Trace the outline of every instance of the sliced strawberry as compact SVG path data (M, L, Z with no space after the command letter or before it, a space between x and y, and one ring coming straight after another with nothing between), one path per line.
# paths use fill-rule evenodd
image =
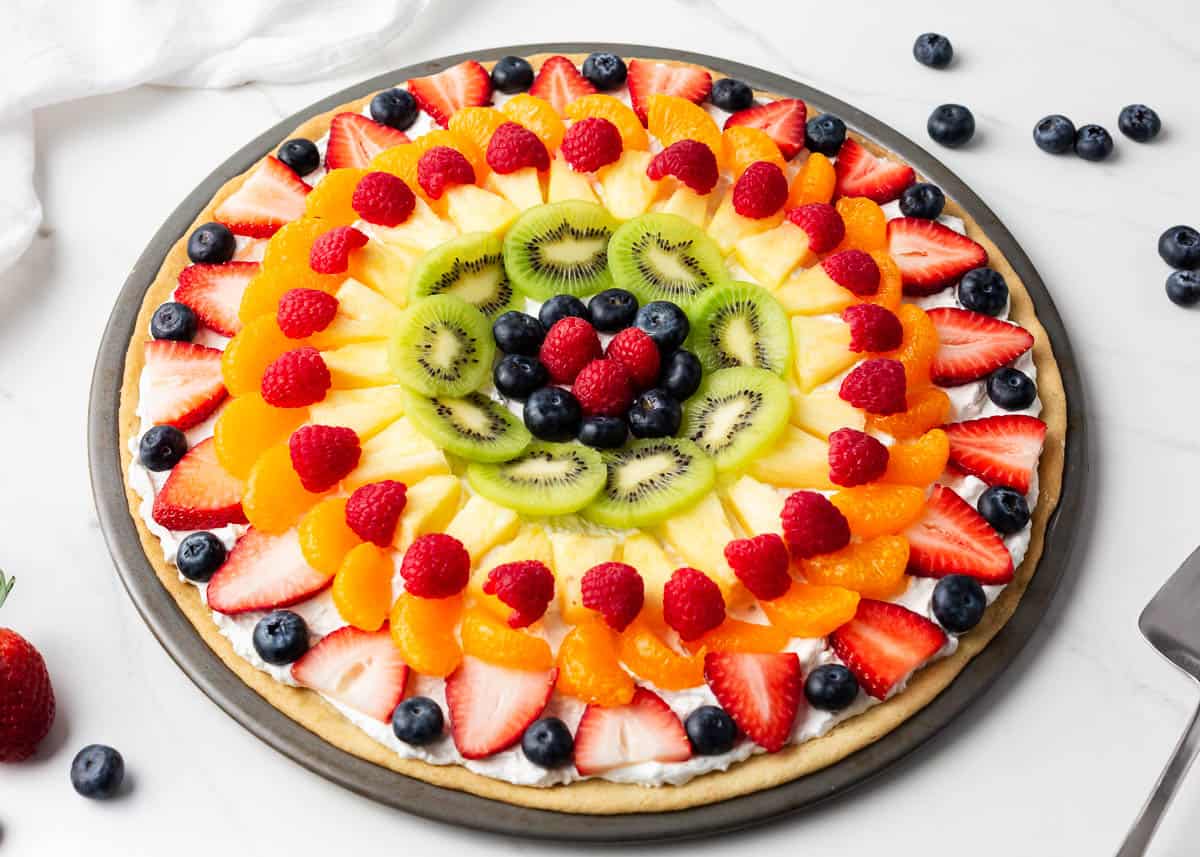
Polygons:
M878 699L885 699L896 685L941 649L946 641L946 634L932 621L898 604L862 598L853 619L836 630L828 637L833 650L852 672L865 692Z
M305 208L305 199L311 188L297 176L295 172L273 156L268 156L240 187L218 205L213 216L236 234L259 238L269 237L285 224L302 216Z
M575 739L575 764L579 773L585 776L599 774L618 768L644 762L682 762L692 757L691 747L682 724L677 716L661 698L646 688L638 687L631 701L623 706L607 707L591 704L586 708L577 728Z
M786 744L798 711L802 693L802 678L800 662L795 653L756 654L729 652L711 652L706 655L704 667L706 681L721 705L745 734L769 752L776 752Z
M804 145L807 110L804 102L799 99L781 99L767 104L758 105L739 111L729 116L725 123L725 128L737 125L745 125L763 130L776 142L785 158L792 159Z
M367 632L352 626L345 626L330 633L292 665L291 674L297 682L372 718L387 723L403 696L408 675L408 669L386 628L376 632Z
M983 584L1003 584L1012 580L1014 571L1011 556L1000 537L981 515L948 486L934 485L921 517L904 532L910 544L909 573L919 576L939 578L952 574L963 574L973 577Z
M987 252L979 243L937 222L920 218L897 218L889 221L887 229L889 252L901 270L905 294L919 296L932 294L957 281L968 271L987 264Z
M840 148L835 164L837 196L866 197L881 205L898 198L904 189L916 181L913 167L874 155L855 140L847 138Z
M1010 363L1030 349L1034 343L1034 337L1023 328L985 315L954 307L938 307L927 311L937 330L939 338L939 347L931 367L931 378L939 386L957 386L981 379L997 369Z
M208 607L227 615L286 607L307 599L327 586L332 578L312 568L304 559L296 529L275 536L250 527L239 539L225 562L211 578L207 590Z
M648 60L632 59L628 66L627 81L632 107L644 125L647 121L645 103L649 96L656 94L665 94L677 96L699 104L707 98L712 88L712 80L709 72L696 66Z
M950 440L950 461L966 472L974 475L988 484L1012 487L1023 494L1028 493L1044 442L1047 426L1042 420L1032 416L1016 414L1003 414L995 416L947 425L943 427Z
M152 510L152 519L170 530L187 530L210 529L236 523L247 523L241 505L244 489L243 483L225 471L218 460L212 438L208 438L195 446L175 465L155 499Z
M155 424L169 424L181 429L187 429L204 421L226 396L221 369L222 351L193 343L168 340L149 340L145 344L139 412L146 420Z
M454 743L465 759L481 759L511 747L520 740L525 730L542 712L551 697L558 670L538 671L520 670L499 666L468 656L446 681L445 691Z
M490 75L480 63L469 59L432 76L411 79L408 83L408 90L415 98L420 108L429 114L441 127L446 127L450 117L461 108L490 104L492 92Z
M403 132L377 122L359 113L343 112L336 114L331 122L325 160L327 169L348 168L366 169L374 157L385 150L411 141Z
M528 93L548 101L560 115L565 115L566 107L569 103L583 96L597 92L593 84L582 75L571 60L561 55L554 55L544 61Z
M249 282L259 271L261 266L258 262L231 261L224 264L196 264L188 266L180 274L174 299L191 308L202 323L211 330L226 337L234 337L243 326L238 315L243 294Z

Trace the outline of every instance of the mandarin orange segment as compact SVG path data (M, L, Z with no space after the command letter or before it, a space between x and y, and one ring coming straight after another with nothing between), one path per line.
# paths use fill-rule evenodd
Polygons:
M680 140L691 139L707 145L721 163L724 155L722 132L714 120L703 107L681 97L662 94L655 94L646 99L647 129L665 148Z
M246 491L243 501L243 510L250 524L256 528L268 533L276 534L284 532L297 523L301 516L321 499L323 495L310 492L304 488L292 464L288 444L284 442L273 447L262 454L252 468L246 482Z
M727 618L722 624L697 638L684 644L689 651L694 652L702 651L767 654L781 651L787 644L789 637L788 633L775 625L765 625Z
M525 127L539 137L550 153L557 151L561 144L565 133L565 126L554 107L547 101L527 93L520 93L507 101L499 108L509 119Z
M838 551L801 560L799 566L807 582L822 586L840 587L856 592L864 597L876 599L890 598L902 592L907 584L906 571L909 555L909 544L903 536L889 535L850 545Z
M339 614L348 624L369 632L378 631L387 618L392 601L392 580L394 568L390 552L370 543L362 543L350 551L345 557L334 578L331 590L332 599Z
M869 253L878 265L880 272L880 282L878 290L874 295L863 297L862 301L876 304L896 312L901 305L903 294L902 274L897 264L885 250L870 250Z
M345 519L346 497L332 497L322 501L309 510L301 520L298 531L301 550L308 564L315 569L331 575L337 573L347 555L363 541L348 526Z
M261 316L248 323L226 346L221 359L222 376L226 388L231 395L239 397L259 392L263 374L268 366L282 354L300 346L301 341L288 339L279 328L273 314Z
M867 426L870 430L888 434L897 439L909 439L919 437L929 430L945 423L950 414L951 404L948 396L944 391L936 387L929 387L908 392L906 400L907 407L905 411L885 416L867 415Z
M323 228L327 230L332 226L349 225L357 220L358 216L352 205L353 194L361 178L367 174L368 170L353 168L340 168L329 171L306 197L305 214L306 218L318 218L324 223Z
M783 596L769 601L761 602L761 606L772 624L790 636L805 638L820 638L826 636L854 617L861 596L855 591L840 586L795 582Z
M567 117L575 121L590 117L604 118L613 123L617 128L621 136L624 149L645 151L649 148L649 139L645 129L631 107L612 96L604 94L594 94L581 97L569 103L566 109Z
M414 143L392 147L376 155L369 164L370 170L386 172L401 178L415 194L425 194L418 181L417 166L420 156L425 151Z
M833 252L839 252L848 249L856 249L867 251L884 249L888 246L886 216L878 204L865 197L844 197L838 200L835 207L842 217L845 227L845 235L842 241Z
M214 444L217 457L224 469L238 479L245 480L255 462L265 450L287 438L308 416L307 408L277 408L266 403L257 391L231 399L220 412L214 425Z
M910 303L905 303L900 306L896 312L903 329L903 337L900 347L884 356L901 361L904 366L908 389L917 389L930 385L930 370L939 346L938 332L933 322L922 308Z
M883 482L925 487L936 481L944 471L947 465L950 448L948 435L942 429L932 429L917 439L897 442L889 448L889 457L886 472L882 478Z
M698 686L703 683L704 649L688 656L678 653L663 640L646 620L638 619L620 635L619 654L621 661L638 677L664 690L680 690Z
M835 170L829 158L820 153L811 153L790 186L787 204L789 208L812 203L830 203L833 197L836 181Z
M471 141L481 153L486 153L488 144L496 129L501 125L511 120L496 108L475 106L460 109L451 116L448 126L450 131Z
M523 670L549 670L554 664L554 657L546 640L521 630L514 629L485 609L474 606L465 613L461 630L463 651L467 654L496 665Z
M441 599L427 599L404 593L396 601L392 608L389 620L391 636L404 661L419 674L434 677L443 677L452 673L461 662L462 650L454 633L462 612L462 597L457 595Z
M724 156L717 159L731 168L735 179L751 164L758 161L766 161L774 163L782 169L786 169L786 163L776 143L763 130L746 125L729 126L722 132L722 145Z
M309 260L311 248L318 237L337 225L329 220L306 217L285 225L267 242L260 270L247 286L239 308L239 317L245 324L262 315L276 315L279 300L286 291L295 288L311 288L333 294L345 279L343 275L321 274L311 269Z
M618 657L616 636L612 630L598 621L590 620L573 628L561 642L556 659L558 668L557 689L561 692L590 704L613 706L628 704L634 694L635 684L631 676L621 667Z
M903 485L869 484L841 489L830 498L847 519L852 534L864 539L869 539L900 532L914 522L921 514L925 504L925 492L919 488Z

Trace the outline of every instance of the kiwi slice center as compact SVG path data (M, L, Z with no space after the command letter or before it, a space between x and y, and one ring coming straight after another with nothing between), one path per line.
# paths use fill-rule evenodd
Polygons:
M711 279L690 252L692 245L691 241L670 242L658 235L647 234L633 244L633 251L638 260L638 272L649 283L668 292L682 294L694 294L713 284Z
M463 437L482 442L490 440L502 432L506 426L485 404L491 400L479 401L483 397L479 394L472 394L462 398L433 398L435 412Z
M577 229L563 220L556 229L531 239L529 246L529 255L532 266L537 273L560 278L590 277L604 268L607 263L606 251L609 232L603 229Z
M430 286L430 294L451 294L479 307L488 315L487 306L501 290L506 278L502 264L501 255L497 255L468 260L458 260Z
M419 344L417 350L418 360L422 368L429 376L445 382L453 382L460 378L464 367L474 362L476 358L475 340L464 327L442 320L425 325L426 339Z
M737 441L741 433L753 425L757 413L763 408L764 396L757 391L747 389L723 396L713 396L704 400L695 413L701 429L688 437L712 455L718 455Z
M634 501L662 490L671 484L676 474L686 469L691 458L673 446L663 446L638 456L629 456L622 459L619 466L610 468L607 488L613 495L627 500Z

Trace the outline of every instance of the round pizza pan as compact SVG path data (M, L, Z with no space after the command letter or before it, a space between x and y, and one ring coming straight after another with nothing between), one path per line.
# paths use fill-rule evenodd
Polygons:
M814 88L753 67L691 52L631 44L562 43L508 46L441 58L394 70L333 94L284 120L236 152L184 199L153 237L124 284L103 335L94 372L89 405L88 445L92 486L101 526L121 579L142 617L166 651L207 696L257 737L315 773L366 797L436 821L515 836L613 843L659 841L708 836L754 825L803 810L843 793L899 761L927 741L985 693L1034 634L1070 564L1073 537L1082 519L1087 454L1082 387L1069 339L1050 295L1027 256L996 216L961 180L916 144L878 120ZM843 117L848 126L897 153L957 201L999 247L1026 286L1051 341L1067 396L1066 453L1062 497L1047 526L1045 552L1016 612L999 633L934 701L880 740L825 769L776 787L716 804L667 813L602 816L561 813L519 807L427 784L365 761L331 746L275 709L241 681L206 645L159 582L146 558L127 505L118 445L118 411L125 356L142 300L169 250L224 182L245 171L302 122L336 106L411 77L432 74L466 59L493 60L507 54L590 52L594 50L693 62L748 82L753 88L800 99Z

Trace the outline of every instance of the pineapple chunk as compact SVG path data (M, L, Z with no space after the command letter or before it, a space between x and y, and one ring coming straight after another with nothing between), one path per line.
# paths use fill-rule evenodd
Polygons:
M832 320L816 317L795 316L791 320L793 343L794 366L797 381L802 392L810 392L818 385L827 381L847 369L859 360L859 355L850 350L850 327L840 320Z
M314 334L310 339L310 344L319 349L374 339L388 338L400 315L401 310L396 304L356 280L348 278L339 288L336 294L338 302L338 311L334 319L325 329Z
M622 548L622 561L636 568L643 578L645 595L644 612L658 620L662 619L664 586L670 578L677 565L667 554L656 538L645 532L638 532L625 539Z
M795 274L775 290L774 295L789 315L818 315L830 313L839 313L844 309L857 301L855 295L834 281L818 265Z
M399 307L407 305L411 271L421 254L415 250L401 244L390 244L381 240L373 241L351 254L350 273L352 277L364 283Z
M580 586L583 575L591 568L599 564L612 561L616 555L618 544L616 537L559 530L554 530L548 535L553 551L553 567L556 579L556 588L562 615L566 622L578 624L594 614L583 606Z
M784 505L785 497L771 486L744 475L735 482L722 489L723 498L747 534L752 536L764 533L774 533L782 535L781 513Z
M503 197L473 185L460 185L448 189L444 195L448 216L462 232L490 232L500 235L504 232L519 213L517 207Z
M383 242L421 251L425 251L441 244L459 234L459 229L453 224L439 217L425 201L418 197L413 212L406 221L395 227L387 227L373 226L373 233Z
M749 467L749 474L759 480L784 488L832 490L836 487L829 479L828 443L794 426L788 426L783 435L770 452L754 460Z
M690 565L709 575L719 586L728 604L738 592L739 581L723 555L727 544L736 538L724 509L715 493L710 493L686 511L667 520L658 529L660 537Z
M541 184L537 169L533 167L525 167L506 174L491 172L485 182L485 188L502 196L514 205L517 209L522 210L540 205L544 202Z
M520 525L520 519L514 511L494 503L479 495L473 495L452 519L445 532L459 540L467 550L474 565L496 544L510 540L515 536Z
M406 495L406 502L394 542L395 549L403 552L418 536L443 530L457 510L461 492L461 483L458 477L451 475L435 475L421 480L409 486Z
M308 424L349 427L353 429L361 441L365 441L404 414L404 391L400 384L382 387L329 391L323 401L310 406Z
M626 150L618 161L600 169L597 173L604 204L615 217L622 220L629 219L646 212L657 195L658 190L657 183L647 177L646 170L653 156L648 151Z
M683 217L703 229L707 223L709 196L699 194L680 182L677 187L666 200L657 206L658 211Z
M568 200L580 200L597 203L598 201L590 180L588 176L575 172L562 157L558 155L551 163L547 196L547 201L551 203Z
M345 488L353 489L368 483L391 479L410 484L431 475L449 473L450 469L444 454L435 444L419 432L407 417L401 417L384 430L364 443L359 464L344 481Z
M865 426L865 413L840 398L837 390L830 388L819 389L806 393L793 386L790 390L792 406L790 416L791 423L815 435L825 439L835 430L846 427L863 431Z
M708 227L708 233L717 243L722 253L729 254L739 241L749 236L765 232L780 224L783 219L782 211L766 218L754 219L743 217L734 210L732 201L733 193L732 187L718 206Z
M348 389L392 385L396 380L390 366L386 340L374 340L366 342L349 344L332 350L322 352L322 356L330 372L333 389Z
M799 265L811 264L814 257L810 251L807 233L787 220L773 228L755 235L744 237L735 244L734 251L736 259L759 284L769 289L774 289Z

